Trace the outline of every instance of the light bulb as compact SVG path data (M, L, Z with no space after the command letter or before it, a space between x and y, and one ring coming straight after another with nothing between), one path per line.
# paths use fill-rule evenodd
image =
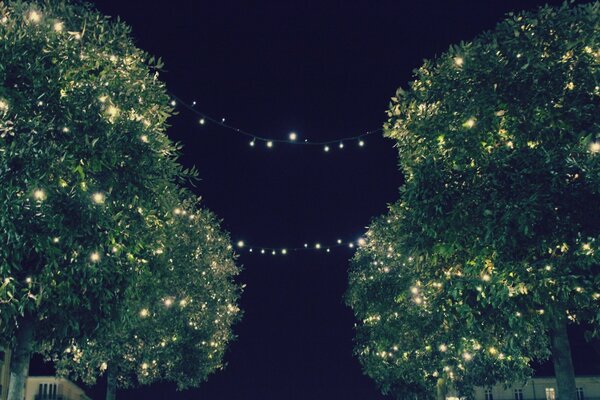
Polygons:
M464 59L462 57L458 56L456 57L454 57L454 62L456 66L461 67L464 63Z
M274 147L273 146L273 142L272 141L268 141L267 143L267 147L270 148Z
M55 32L62 32L64 28L64 24L61 22L58 21L54 23L53 28Z
M253 141L250 141L249 145L252 147L256 146L255 145L255 140L251 140Z
M291 132L289 135L289 140L292 141L296 141L297 139L297 134L295 132Z
M243 248L245 244L244 241L240 240L241 241L238 241L237 245L239 248Z
M90 260L93 262L97 262L100 261L100 254L97 252L93 252L90 256Z
M103 204L105 201L105 196L103 193L99 192L92 194L92 199L94 203L99 204Z
M330 148L330 147L326 145L324 148L324 150L325 152L329 152Z
M33 193L33 197L37 200L40 201L42 201L46 199L46 194L44 190L40 189L36 189Z
M199 123L200 125L204 125L205 123L205 118L201 118L199 121Z
M359 141L359 146L362 147L365 145L365 142L362 140Z
M344 145L341 141L339 144L339 148L341 149L344 148Z

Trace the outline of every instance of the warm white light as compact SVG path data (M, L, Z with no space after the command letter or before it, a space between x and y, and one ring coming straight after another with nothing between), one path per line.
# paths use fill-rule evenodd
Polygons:
M201 118L199 121L199 123L200 125L204 125L205 123L205 118Z
M175 100L172 100L170 104L171 104L171 106L175 107L177 103L176 102Z
M348 244L349 248L354 248L354 244L352 243L350 243Z
M41 20L41 14L38 12L34 10L32 10L28 13L27 17L28 21L34 23L39 23Z
M110 119L111 118L115 118L118 116L119 112L119 108L113 105L111 105L107 108L106 112Z
M359 238L357 242L358 245L361 246L365 246L366 244L366 240L363 238Z
M298 136L297 135L295 132L291 132L289 135L289 140L292 141L296 141Z
M417 294L419 293L419 289L416 287L411 287L410 292L411 290L411 293L416 295Z
M321 245L322 244L318 243L316 244L315 245L316 250L317 249L321 249Z
M179 208L175 208L173 211L175 215L178 215L182 213L182 210Z
M341 149L344 148L344 145L341 141L339 144L339 148Z
M170 307L173 303L173 300L170 298L168 298L164 300L164 303L166 307Z
M90 260L93 262L97 262L100 261L100 254L97 252L93 252L90 256Z
M149 141L149 139L147 135L141 135L140 138L141 141L145 143L148 143Z
M589 147L591 153L595 154L600 153L600 141L594 141L596 142L592 142Z
M469 361L472 360L472 355L469 353L465 353L467 352L463 353L463 358L465 361Z
M94 203L99 204L103 204L105 201L105 196L103 193L99 192L92 194L92 199Z
M144 370L148 369L148 365L147 363L143 363L141 366L142 369Z
M474 127L476 122L474 118L470 118L463 124L466 128L470 128L469 129Z
M44 190L40 189L36 189L33 193L33 196L35 200L40 201L44 201L46 198L46 194Z
M149 310L147 309L142 309L140 312L140 316L143 317L143 318L148 316L149 314Z
M0 111L3 112L7 112L9 109L9 102L2 98L0 98Z
M282 249L281 253L284 255L288 254L287 253L287 249Z
M365 145L365 142L362 140L359 141L359 146L362 147Z
M439 347L439 351L442 352L446 352L447 350L447 346L445 344L441 344Z
M252 147L256 146L255 145L255 140L251 140L253 141L250 141L249 145Z
M55 22L53 26L54 31L58 32L62 32L64 28L64 24L61 22Z
M456 66L461 67L464 63L464 59L462 57L458 56L454 58L454 62Z
M237 242L237 246L240 248L243 248L245 244L244 241L241 240Z
M276 251L274 250L272 250L272 255L276 256L274 255L276 255Z
M337 239L337 244L342 244L342 240L341 239Z
M325 152L329 152L330 148L330 147L326 145L324 148L324 150Z
M31 277L27 277L25 281L27 282L25 283L31 283L32 282L32 278Z
M265 250L263 249L261 249L261 254L265 254Z
M267 143L267 147L270 148L274 147L273 146L273 142L272 141L268 141Z
M308 244L306 242L304 245L304 248L308 248Z
M60 242L60 238L59 237L55 237L52 239L53 243L58 243Z

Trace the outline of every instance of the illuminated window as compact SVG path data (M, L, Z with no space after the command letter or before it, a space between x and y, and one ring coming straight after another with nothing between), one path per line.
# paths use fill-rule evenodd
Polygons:
M545 391L546 396L546 400L556 400L555 391L555 389L553 388L546 388Z

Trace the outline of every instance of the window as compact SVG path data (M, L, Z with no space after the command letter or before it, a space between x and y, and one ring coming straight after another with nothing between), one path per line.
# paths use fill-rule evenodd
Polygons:
M577 400L584 400L584 392L582 387L578 387L577 390Z
M514 389L514 396L515 400L522 400L524 399L523 394L523 390L521 389Z
M555 389L553 388L546 388L545 391L546 396L546 400L556 400L555 393Z
M493 396L492 391L491 389L485 389L484 392L484 400L493 400ZM577 400L581 400L583 399L579 399Z

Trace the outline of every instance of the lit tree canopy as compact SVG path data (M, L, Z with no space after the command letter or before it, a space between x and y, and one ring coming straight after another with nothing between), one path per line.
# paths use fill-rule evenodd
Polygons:
M0 279L0 342L12 345L14 351L11 396L20 396L12 388L22 386L23 371L33 342L84 336L92 331L100 321L113 313L127 286L132 266L149 245L147 229L162 211L161 197L164 190L186 174L175 161L177 147L165 136L166 122L172 111L164 85L157 78L160 65L134 46L126 25L103 16L84 4L74 5L58 0L32 3L20 1L0 2L0 195Z
M373 221L367 233L364 246L360 247L352 262L346 299L360 322L357 327L356 352L367 374L379 384L384 393L393 394L396 398L433 397L437 390L453 389L463 396L471 396L472 386L487 386L502 382L507 383L524 379L529 373L530 353L544 358L546 342L544 336L537 334L537 320L515 319L506 318L513 313L519 313L512 302L503 302L503 313L494 312L493 297L506 289L503 285L492 282L489 261L473 261L465 268L448 260L443 263L425 255L414 257L401 254L403 233L400 228L403 218L402 209L395 204L388 214Z
M399 89L390 106L386 135L398 142L400 164L406 178L397 207L402 217L393 223L400 252L415 259L423 258L427 269L443 271L455 266L467 277L488 276L481 284L480 310L489 301L489 311L472 317L482 323L493 312L499 321L523 337L526 333L518 320L525 319L542 327L552 353L558 380L559 397L564 400L575 399L573 371L566 328L567 322L582 320L597 322L599 294L600 186L600 2L578 6L544 7L535 12L511 15L494 29L479 36L470 42L451 47L447 53L417 69L409 90ZM453 312L459 312L463 305L457 303ZM523 355L538 358L536 352Z
M134 279L127 291L117 319L103 321L102 326L91 339L71 343L63 353L58 355L58 370L91 384L95 383L97 376L107 371L108 379L107 399L114 399L116 386L124 387L164 380L176 382L179 389L198 386L212 372L223 367L223 357L228 342L233 338L231 326L240 317L237 303L239 288L233 283L233 277L238 273L229 239L221 230L213 215L197 207L194 200L190 198L182 204L173 204L173 212L165 216L165 222L158 230L155 242L144 259L150 268L136 269Z

